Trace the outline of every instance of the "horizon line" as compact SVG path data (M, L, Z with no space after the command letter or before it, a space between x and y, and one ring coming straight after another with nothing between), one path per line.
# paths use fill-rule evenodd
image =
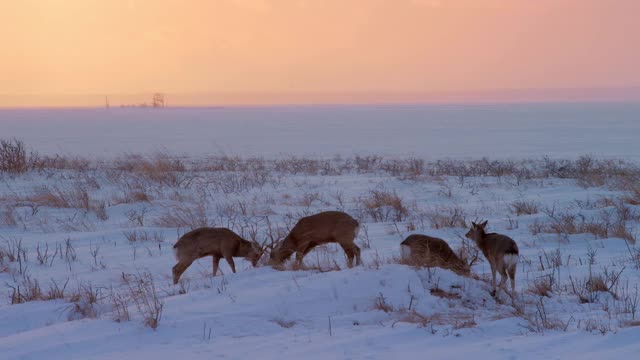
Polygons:
M281 106L326 106L349 105L424 105L447 104L511 104L534 103L640 102L640 86L620 87L550 88L469 90L430 92L388 92L383 91L339 92L199 92L162 92L166 97L170 108L264 107ZM116 103L110 104L110 108L143 108L143 104L149 106L149 101L155 92L100 94L96 93L74 94L12 94L0 93L0 109L40 109L106 108L107 99L116 99Z

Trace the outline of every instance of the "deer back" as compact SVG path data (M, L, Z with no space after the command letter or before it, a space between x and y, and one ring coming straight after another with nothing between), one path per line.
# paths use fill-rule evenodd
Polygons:
M207 256L215 256L219 257L228 256L246 256L246 254L240 254L237 252L248 251L251 247L251 243L243 239L238 235L232 231L226 228L216 228L204 227L190 231L179 238L174 247L177 259L195 259Z
M358 221L346 213L337 211L328 211L301 218L296 224L287 237L290 238L291 243L295 246L295 250L301 250L300 248L311 242L318 245L326 243L342 241L344 239L351 239L355 238L355 233L358 226Z
M410 249L410 253L404 256L410 255L409 258L419 264L429 266L435 266L450 269L456 271L461 271L465 272L468 267L457 255L450 247L446 241L442 239L425 235L418 234L414 234L407 237L401 244L401 246L406 246Z
M284 261L295 252L303 252L310 244L317 245L334 242L343 243L352 243L357 234L359 226L359 222L346 213L338 211L328 211L304 217L300 219L285 238L274 250L271 258L277 262Z
M504 255L510 254L517 255L519 254L519 250L515 241L508 236L496 233L486 233L478 244L479 247L485 256L490 261L497 261L502 259Z

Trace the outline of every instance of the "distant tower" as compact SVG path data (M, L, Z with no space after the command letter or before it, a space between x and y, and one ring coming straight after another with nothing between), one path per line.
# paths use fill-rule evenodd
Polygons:
M111 108L110 107L109 101L107 96L105 96L105 107L107 110Z
M155 108L161 108L165 107L165 99L164 94L160 93L156 93L153 95L152 106Z

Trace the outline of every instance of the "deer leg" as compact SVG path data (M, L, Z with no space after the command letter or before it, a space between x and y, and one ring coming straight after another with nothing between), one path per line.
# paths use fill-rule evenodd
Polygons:
M231 268L233 273L236 273L236 270L234 261L232 256L225 256L225 259L228 263Z
M491 295L494 296L496 295L496 270L494 265L492 264L490 264L491 268L492 278L492 290Z
M360 254L361 254L361 249L356 245L354 245L353 248L356 259L356 266L358 266L362 265Z
M512 293L513 294L515 295L515 282L516 266L514 265L508 269L508 273L510 278Z
M304 249L302 252L298 251L297 253L296 251L296 265L299 269L303 267L303 258L311 251L316 247L316 243L309 243Z
M212 260L213 268L213 277L215 277L216 276L219 265L220 257L218 256L213 256L213 262Z
M191 264L191 262L187 263L179 262L172 268L173 279L173 283L176 284L178 283L179 279L182 274Z
M501 281L500 282L499 287L506 291L506 286L505 288L507 277L506 269L503 268L505 267L501 267L499 272L500 272L501 277Z
M353 248L349 245L345 245L341 243L341 246L346 255L347 259L347 266L350 268L354 267L353 266L353 261L355 257L355 253Z
M301 269L302 267L303 262L304 252L302 252L298 251L297 253L296 251L296 260L295 265L296 263L296 268Z

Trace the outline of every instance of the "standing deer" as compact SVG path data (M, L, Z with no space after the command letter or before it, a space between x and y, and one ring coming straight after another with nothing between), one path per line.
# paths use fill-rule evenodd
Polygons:
M439 267L451 270L457 273L468 275L470 271L470 266L458 257L450 247L447 242L442 239L425 235L418 234L414 234L408 236L401 244L401 256L402 260L418 265L432 267Z
M472 221L472 226L465 236L473 240L489 262L492 274L492 285L493 289L492 294L494 297L496 293L496 270L501 274L500 287L504 289L507 277L510 278L512 294L515 294L515 281L516 267L519 257L519 252L518 247L515 241L509 237L498 233L486 233L485 231L488 221L478 224Z
M346 213L337 211L327 211L301 218L282 242L277 245L275 249L271 252L270 261L270 265L277 265L281 264L289 258L295 251L297 266L301 266L303 257L307 254L315 247L322 244L331 243L338 243L344 251L347 257L347 263L348 267L352 267L354 257L356 260L356 265L361 265L360 253L360 249L354 242L359 230L359 222Z
M173 247L178 262L172 269L174 284L177 284L182 273L197 259L207 256L213 256L213 276L216 276L220 259L224 257L235 274L236 271L233 257L243 257L251 262L254 267L255 267L262 254L260 249L257 244L246 240L227 228L217 228L203 227L191 231L181 236Z

